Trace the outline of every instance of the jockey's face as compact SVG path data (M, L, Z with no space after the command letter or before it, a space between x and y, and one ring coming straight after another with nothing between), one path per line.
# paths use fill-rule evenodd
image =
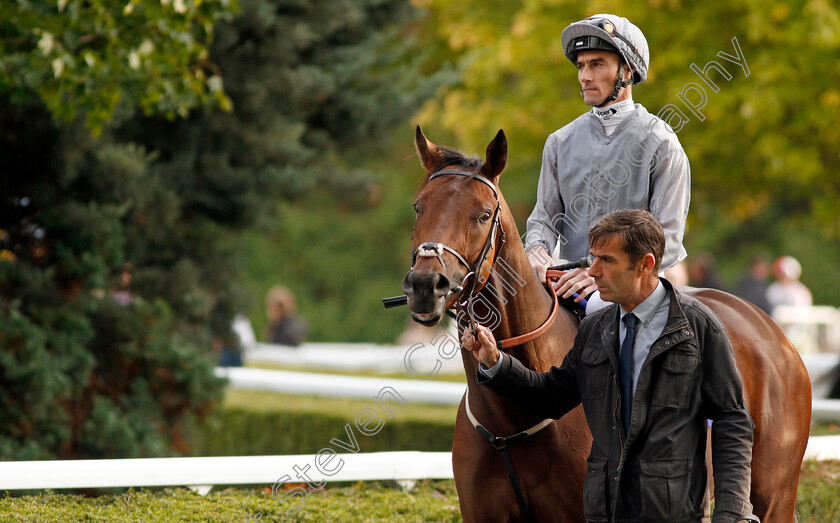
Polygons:
M576 66L578 70L578 78L585 104L592 106L596 106L600 104L613 92L618 75L620 60L617 54L605 51L595 50L591 51L583 51L577 54L576 61ZM630 86L622 88L617 99L614 103L630 97ZM629 77L633 74L625 66L625 77Z

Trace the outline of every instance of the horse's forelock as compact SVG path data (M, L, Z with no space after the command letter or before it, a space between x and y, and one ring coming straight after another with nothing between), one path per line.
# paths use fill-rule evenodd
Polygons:
M484 165L484 161L477 155L470 156L460 151L442 146L436 146L441 155L439 161L435 164L434 169L429 175L435 172L443 170L448 167L453 166L458 166L463 170L472 172L471 177L478 175ZM422 181L418 190L420 192L428 181L428 175Z
M461 166L465 170L472 170L474 175L478 174L483 165L483 161L478 155L469 156L462 152L457 150L439 146L438 148L442 155L442 159L434 170L438 171L443 169L448 166L457 165Z

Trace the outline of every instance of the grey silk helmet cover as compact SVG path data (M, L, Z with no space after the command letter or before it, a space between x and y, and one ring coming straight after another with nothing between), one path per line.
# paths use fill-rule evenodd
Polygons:
M649 62L649 48L645 37L641 30L625 18L610 14L597 14L583 20L573 23L564 29L561 36L562 43L566 57L575 64L576 54L580 51L598 49L618 51L622 57L634 70L633 79L633 84L643 83L647 77ZM612 49L608 49L604 44L611 45Z

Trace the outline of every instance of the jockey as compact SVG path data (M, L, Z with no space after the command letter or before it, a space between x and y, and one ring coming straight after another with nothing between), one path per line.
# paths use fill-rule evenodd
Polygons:
M649 55L648 44L641 30L624 18L608 14L599 14L569 25L560 36L566 57L577 67L581 94L585 103L593 108L549 136L544 147L535 206L527 222L525 245L531 264L540 280L544 282L546 268L555 264L551 255L557 249L556 259L574 260L588 255L588 230L605 215L616 210L637 208L650 211L665 231L666 241L662 270L675 265L687 256L682 243L690 198L690 171L688 159L674 131L664 122L632 99L632 86L644 82L648 75ZM599 298L594 280L584 267L566 272L555 284L556 295L580 302L589 295L587 310L592 311L606 304Z

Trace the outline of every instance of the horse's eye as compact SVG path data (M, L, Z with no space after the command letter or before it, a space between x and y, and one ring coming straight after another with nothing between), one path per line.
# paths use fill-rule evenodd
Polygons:
M491 217L492 216L491 211L487 210L481 215L480 220L482 223L486 223Z
M413 206L414 210L416 214L419 214L419 207L417 203L414 203Z

